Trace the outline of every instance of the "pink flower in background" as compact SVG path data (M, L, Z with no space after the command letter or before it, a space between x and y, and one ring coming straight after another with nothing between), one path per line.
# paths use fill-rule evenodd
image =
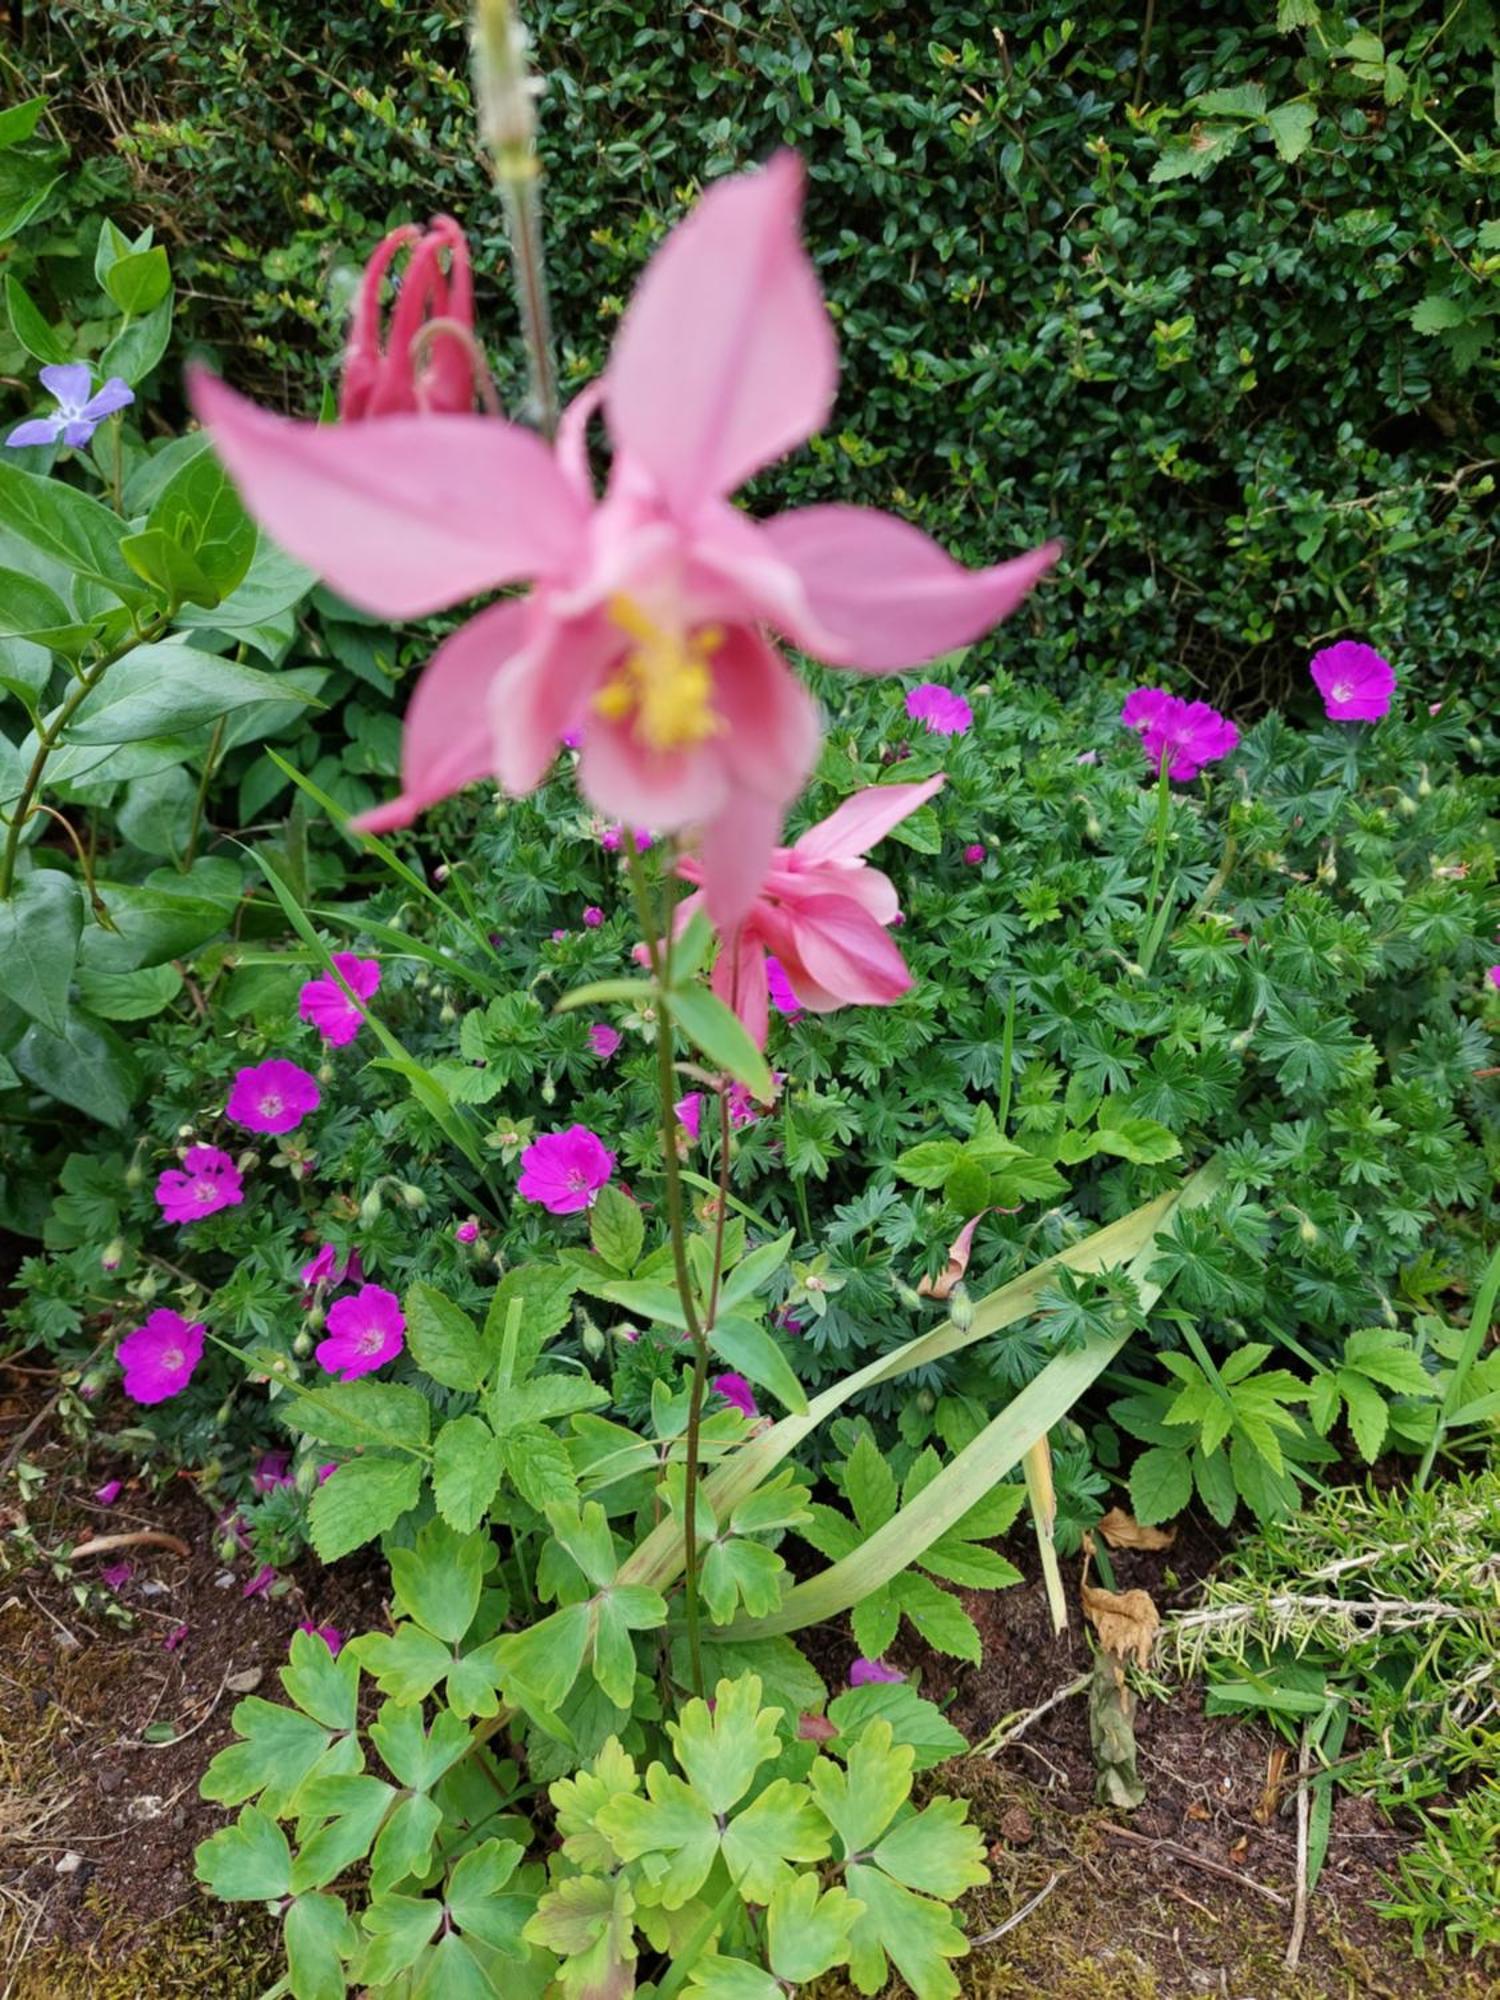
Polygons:
M363 1022L363 1012L330 974L304 983L300 990L298 1011L301 1018L313 1024L324 1041L337 1046L347 1045L355 1038ZM333 963L345 984L362 1000L369 1000L381 985L381 968L378 960L361 958L351 953L334 953Z
M154 1195L167 1222L186 1225L226 1208L243 1202L242 1177L232 1157L215 1147L198 1145L187 1149L181 1169L166 1169L159 1177Z
M94 1492L94 1499L100 1505L106 1507L112 1506L123 1489L120 1479L114 1479L107 1482Z
M336 1286L347 1281L359 1284L363 1279L362 1265L358 1249L352 1249L341 1256L335 1245L325 1242L310 1260L301 1266L299 1275L302 1283L308 1287L328 1282Z
M605 1023L593 1023L588 1030L587 1039L592 1054L602 1060L609 1060L617 1053L622 1041L621 1033L612 1026Z
M982 843L970 843L963 848L962 858L965 863L972 866L982 864L985 858L986 851Z
M100 1572L101 1579L112 1592L119 1593L133 1576L133 1565L127 1560L115 1564L103 1567Z
M345 423L410 412L469 412L474 402L473 368L468 345L451 333L436 331L417 347L425 323L436 318L454 321L473 333L472 285L468 249L461 227L451 217L435 216L425 233L409 223L388 233L366 265L350 325L339 406L340 419ZM402 250L410 251L383 343L381 296L393 262Z
M536 1202L554 1214L574 1213L592 1206L599 1190L612 1178L616 1157L591 1130L576 1124L566 1130L540 1135L522 1152L518 1192L523 1199Z
M1389 712L1398 679L1391 665L1376 650L1358 641L1344 640L1318 652L1311 661L1310 674L1322 697L1329 720L1377 722Z
M1229 755L1239 742L1237 726L1201 700L1188 702L1158 689L1138 688L1127 697L1121 712L1121 723L1140 732L1144 754L1155 771L1165 762L1169 777L1182 783L1196 778L1204 765Z
M460 1243L467 1246L475 1242L480 1234L478 1222L471 1217L457 1225L454 1232L456 1240Z
M1495 987L1500 988L1500 964L1496 964L1488 969L1488 977L1490 981Z
M1074 760L1076 765L1087 766L1096 766L1099 761L1099 752L1095 749L1089 749L1078 754Z
M585 908L582 914L582 921L587 927L596 928L602 925L604 921L604 911L598 906L589 905Z
M924 782L868 788L850 797L826 819L804 832L791 848L776 848L755 900L738 925L720 929L721 945L712 974L713 991L737 1013L759 1046L765 1046L769 1019L768 952L775 956L797 1001L813 1011L827 1012L846 1004L890 1004L911 988L911 978L901 954L885 932L897 916L896 892L885 875L865 865L865 852L938 791L945 779L940 773ZM694 893L678 906L675 923L684 928L705 899ZM687 858L678 870L691 883L703 881L701 864Z
M381 1287L365 1283L358 1292L338 1300L329 1308L326 1320L327 1335L315 1348L317 1360L329 1372L344 1381L353 1381L392 1360L403 1350L406 1324L397 1295Z
M301 1620L296 1629L322 1639L332 1655L337 1657L344 1643L343 1636L339 1629L332 1625L316 1625L310 1620Z
M252 1473L252 1489L259 1494L266 1494L294 1483L290 1473L290 1453L280 1450L264 1453Z
M730 926L753 902L787 805L811 770L819 745L816 708L766 633L769 629L827 664L891 673L950 652L1009 616L1058 555L1055 544L971 573L906 521L858 506L812 506L760 522L730 502L738 486L824 426L838 376L834 334L799 234L803 169L784 152L759 172L719 180L654 255L619 329L605 373L569 406L555 447L505 420L461 414L398 414L349 425L303 424L255 407L199 369L190 379L193 403L247 504L278 543L363 609L396 621L415 619L525 580L531 593L490 603L440 646L407 711L400 797L359 821L372 832L406 824L434 801L485 777L520 795L541 783L566 732L582 731L578 782L597 809L630 825L701 829L705 887L715 920ZM593 492L585 432L599 410L609 430L612 472L602 498Z
M750 1383L740 1374L729 1372L711 1378L711 1388L746 1417L753 1419L760 1415Z
M772 1007L789 1020L796 1019L803 1009L779 960L769 952L764 960L768 994Z
M924 683L910 690L906 697L905 706L908 717L923 724L929 733L945 735L963 735L972 727L973 713L969 703L960 695L940 684Z
M256 1596L266 1596L276 1580L276 1572L273 1566L264 1564L242 1587L242 1597L247 1599Z
M617 852L622 844L625 829L617 824L606 828L600 836L601 845L609 852ZM638 853L644 853L650 850L653 844L653 837L649 831L638 827L633 830L634 845Z
M233 1122L251 1131L274 1134L290 1131L320 1105L321 1095L316 1079L296 1064L275 1057L256 1066L243 1068L236 1073L224 1113Z
M900 1670L891 1667L881 1660L873 1660L861 1657L853 1662L848 1676L851 1688L875 1684L902 1684L907 1678Z
M190 1629L187 1623L180 1623L171 1629L161 1642L162 1649L174 1654L185 1641Z
M691 1092L674 1104L674 1117L695 1144L700 1139L703 1102L703 1092Z
M138 1404L152 1405L171 1399L185 1388L202 1357L206 1328L200 1323L188 1324L178 1313L168 1308L157 1308L141 1327L130 1332L120 1343L115 1354L123 1370L125 1393Z

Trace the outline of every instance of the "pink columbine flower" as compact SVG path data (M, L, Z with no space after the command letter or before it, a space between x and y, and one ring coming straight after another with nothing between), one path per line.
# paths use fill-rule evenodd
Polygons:
M290 1471L290 1454L282 1450L273 1450L262 1455L253 1472L251 1482L253 1490L259 1494L266 1494L294 1483Z
M975 842L965 846L962 853L962 858L965 864L972 866L982 864L985 858L986 851L982 843Z
M849 1683L852 1688L874 1684L901 1684L907 1678L901 1671L889 1666L883 1660L858 1657L852 1664L849 1674Z
M408 223L385 236L366 266L350 326L338 414L344 423L423 411L468 413L474 402L473 364L467 342L438 330L416 345L429 320L450 320L473 333L472 285L468 248L462 229L451 217L435 216L425 233ZM404 250L410 252L382 344L381 294L394 260Z
M908 717L923 724L929 733L953 736L965 734L972 727L973 713L969 703L960 695L938 683L924 683L910 690L906 698L905 706Z
M112 1592L119 1593L133 1576L133 1565L127 1560L101 1568L100 1575L101 1579Z
M835 336L799 233L804 170L785 152L759 172L719 180L653 257L623 321L605 372L568 407L555 445L495 417L401 414L351 425L300 424L250 404L200 369L191 378L192 401L246 503L279 544L366 611L404 622L528 579L531 592L490 603L440 647L406 714L400 797L356 823L374 832L405 824L436 800L491 775L512 795L536 789L567 731L582 730L579 784L600 813L664 832L699 826L713 915L728 925L751 905L787 806L813 767L819 738L815 705L766 635L770 629L827 664L893 673L948 653L1008 617L1058 555L1052 544L986 570L968 572L909 522L865 508L814 505L763 523L731 504L735 488L825 426L838 377ZM585 443L589 420L602 410L612 451L608 490L595 496Z
M456 1240L460 1243L467 1246L475 1242L480 1234L478 1220L468 1218L456 1226L454 1233Z
M739 1373L727 1372L712 1378L710 1387L727 1402L749 1419L754 1419L760 1415L750 1383Z
M189 1324L176 1312L168 1308L157 1308L142 1326L128 1333L115 1352L124 1373L124 1391L137 1404L152 1405L174 1398L189 1382L202 1356L206 1329L202 1323Z
M803 1010L783 967L774 954L768 953L765 959L765 969L769 1001L773 1008L789 1020L796 1019Z
M329 1309L326 1321L327 1335L314 1349L319 1363L340 1380L353 1381L392 1360L404 1348L405 1319L397 1296L381 1287L365 1283L358 1292L336 1301Z
M252 1131L277 1135L294 1129L308 1113L317 1110L322 1097L316 1078L295 1064L275 1057L256 1066L243 1068L236 1073L224 1113L232 1122Z
M605 919L603 909L597 905L586 906L582 914L582 921L588 928L596 928L602 925Z
M609 1060L616 1054L622 1043L622 1033L610 1025L602 1022L591 1024L587 1034L587 1041L592 1054L601 1060Z
M247 1599L256 1596L266 1596L276 1580L276 1571L272 1565L263 1565L242 1587L242 1597Z
M1170 778L1183 782L1196 778L1204 765L1227 756L1239 743L1238 727L1205 702L1183 700L1166 692L1142 687L1128 695L1121 712L1121 723L1140 732L1144 752L1153 769L1160 769L1164 761Z
M522 1153L518 1193L523 1199L539 1203L552 1214L572 1213L592 1207L599 1191L612 1177L616 1158L588 1128L576 1124L565 1130L539 1135Z
M306 982L300 989L298 1010L301 1018L313 1024L324 1041L341 1047L353 1041L364 1021L364 1012L343 988L347 986L362 1001L370 999L381 985L381 968L378 960L361 958L351 953L335 953L332 960L344 984L327 974Z
M94 1491L94 1499L100 1505L106 1507L112 1506L123 1489L123 1484L118 1478L107 1482Z
M168 1223L187 1225L223 1209L243 1201L242 1176L232 1157L216 1147L199 1145L187 1148L181 1169L166 1169L159 1177L154 1195Z
M1384 718L1391 706L1397 678L1393 667L1371 647L1358 641L1342 640L1314 655L1310 665L1311 676L1323 698L1327 717L1332 720L1373 722Z
M343 1635L337 1627L328 1624L316 1625L310 1620L301 1620L296 1629L322 1639L332 1655L336 1658L344 1645Z
M722 943L712 974L713 991L738 1014L759 1046L765 1046L769 1018L766 954L774 953L798 1002L814 1011L827 1012L846 1004L890 1004L911 988L911 974L885 930L897 918L896 892L885 875L865 865L865 852L938 791L945 779L941 773L923 782L867 788L846 800L831 816L804 832L791 848L776 848L752 905L734 929L720 928ZM695 893L678 905L676 924L684 928L705 898ZM703 869L695 859L681 861L678 871L691 882L703 883Z
M686 1095L674 1104L674 1115L678 1124L683 1128L692 1142L697 1143L700 1138L703 1101L703 1092L693 1092Z
M302 1284L309 1287L327 1283L337 1286L347 1281L357 1284L363 1282L363 1271L359 1252L355 1248L341 1255L336 1246L331 1243L324 1243L310 1260L301 1266L299 1274Z

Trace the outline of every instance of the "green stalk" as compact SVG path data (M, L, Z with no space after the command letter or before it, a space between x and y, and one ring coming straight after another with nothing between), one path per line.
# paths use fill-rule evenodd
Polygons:
M1467 1379L1482 1350L1500 1301L1500 1247L1497 1247L1486 1269L1476 1296L1467 1331L1436 1420L1433 1437L1425 1453L1415 1480L1416 1487L1421 1490L1429 1477L1443 1438L1461 1407Z
M1149 911L1139 961L1143 973L1149 973L1163 934L1170 908L1170 900L1160 900L1164 871L1170 812L1170 783L1168 753L1164 751L1161 757L1158 779L1154 862L1147 907Z
M1053 1627L1055 1635L1061 1635L1068 1626L1068 1611L1055 1542L1056 1496L1049 1436L1044 1433L1023 1453L1022 1466Z

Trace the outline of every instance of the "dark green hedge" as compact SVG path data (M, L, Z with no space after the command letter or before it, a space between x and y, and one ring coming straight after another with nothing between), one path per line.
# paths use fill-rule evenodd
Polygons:
M1003 639L1007 659L1063 688L1084 672L1166 678L1235 705L1302 689L1308 650L1334 633L1357 631L1433 680L1494 674L1493 497L1497 240L1493 66L1500 44L1491 0L1385 5L1362 20L1305 0L1159 5L1148 42L1132 0L1065 10L818 0L698 10L637 0L553 0L530 9L542 72L551 270L568 377L593 374L642 258L699 184L793 143L811 164L808 234L842 332L846 373L834 429L760 487L765 504L839 495L900 508L975 561L1062 531L1073 552L1059 588ZM337 350L339 310L358 259L388 222L443 207L466 219L490 275L485 303L501 381L518 395L521 375L497 213L470 125L464 7L386 0L61 0L33 11L27 58L53 79L78 142L122 151L190 289L187 331L268 393L304 403Z

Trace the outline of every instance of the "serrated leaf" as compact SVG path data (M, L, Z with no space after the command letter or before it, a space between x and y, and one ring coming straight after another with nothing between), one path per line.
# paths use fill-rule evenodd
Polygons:
M977 1663L982 1659L982 1646L977 1629L957 1598L920 1573L909 1571L892 1578L888 1587L901 1612L932 1647L945 1654Z
M1361 1375L1347 1368L1339 1371L1338 1382L1347 1408L1350 1430L1366 1463L1374 1463L1384 1445L1389 1427L1389 1415L1386 1402L1378 1387Z
M627 1276L633 1271L639 1259L644 1238L644 1223L640 1208L624 1191L611 1183L599 1189L589 1220L590 1239L596 1252L606 1265Z
M909 1682L895 1683L873 1683L848 1690L829 1704L828 1716L839 1732L834 1746L845 1751L870 1720L881 1718L892 1728L894 1742L912 1747L917 1771L927 1769L968 1750L967 1741L934 1703L920 1696Z
M418 1282L409 1289L404 1300L408 1347L419 1366L443 1386L458 1390L477 1390L485 1379L486 1357L479 1331L467 1313L432 1286Z
M555 1434L538 1425L527 1424L506 1432L498 1441L506 1473L522 1497L540 1511L551 1505L575 1503L577 1499L577 1482L567 1448Z
M1187 1450L1158 1446L1138 1456L1132 1466L1129 1484L1132 1513L1141 1525L1156 1525L1172 1519L1186 1508L1191 1499L1193 1481L1192 1468Z
M895 1514L897 1502L896 1482L889 1465L869 1432L862 1432L842 1469L842 1484L861 1531L867 1535L884 1526Z
M423 1479L422 1462L410 1459L364 1459L345 1462L319 1487L309 1506L310 1538L322 1562L332 1562L387 1531L418 1501Z
M446 1523L461 1534L477 1528L486 1516L499 1488L503 1465L502 1448L487 1424L477 1415L467 1414L446 1423L434 1442L432 1468L434 1502Z
M297 1395L281 1404L280 1412L288 1426L314 1441L340 1448L357 1449L369 1446L404 1446L419 1448L427 1443L431 1413L430 1401L417 1389L398 1384L363 1380L346 1383L333 1382L299 1386Z
M1264 121L1272 134L1279 157L1285 162L1294 163L1307 149L1317 122L1317 107L1308 103L1291 102L1275 107L1266 113Z

